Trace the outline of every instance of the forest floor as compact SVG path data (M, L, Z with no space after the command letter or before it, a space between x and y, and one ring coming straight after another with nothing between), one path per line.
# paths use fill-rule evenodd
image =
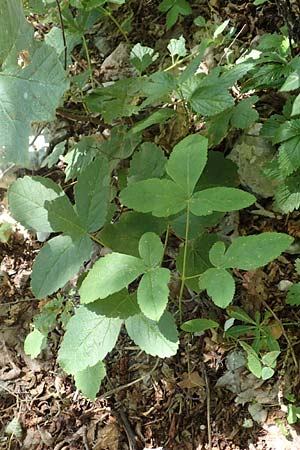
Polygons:
M184 336L177 355L167 359L157 359L147 355L134 346L125 333L121 334L117 345L107 359L107 375L95 402L88 401L75 389L72 379L61 370L56 359L62 333L58 327L52 334L49 345L39 358L33 360L24 353L23 344L33 317L44 304L33 297L29 284L32 264L41 244L18 224L13 223L13 231L6 243L0 243L1 276L0 281L0 449L66 450L141 450L146 448L158 450L295 450L300 449L300 426L288 424L283 404L283 391L299 392L300 329L296 326L286 327L284 335L279 324L300 322L300 314L285 305L286 292L279 287L282 280L295 281L294 264L297 253L282 256L262 269L246 272L234 271L238 286L235 302L251 315L255 310L263 313L268 307L274 320L274 331L280 341L283 356L280 360L275 375L267 382L254 377L245 367L232 369L232 360L239 358L239 351L232 343L226 342L220 332L210 331L194 337ZM250 1L233 1L199 1L197 13L209 19L222 21L229 19L240 30L239 39L246 43L265 33L277 31L283 24L273 4L256 9ZM131 40L158 48L172 38L183 34L191 46L193 39L193 27L188 17L164 35L164 15L157 16L157 2L142 2L136 6ZM240 235L269 231L281 231L299 238L299 212L286 216L272 211L272 203L267 199L260 203L269 216L259 214L251 208L230 217ZM89 134L92 124L79 123L67 117L58 116L71 135ZM195 309L209 307L208 298L204 295L185 300L185 310L192 317ZM5 197L6 189L1 189L2 197L0 216L0 224L10 220ZM100 71L104 60L97 56L97 49L92 48L94 69ZM217 312L219 321L224 321L222 310ZM34 22L36 29L43 29L43 23ZM115 46L123 40L117 35ZM228 143L223 143L223 150L228 151ZM7 432L8 424L15 433ZM83 58L81 63L84 67L87 63Z

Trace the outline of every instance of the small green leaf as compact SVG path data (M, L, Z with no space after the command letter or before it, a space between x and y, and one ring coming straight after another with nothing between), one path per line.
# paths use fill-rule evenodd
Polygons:
M227 268L239 268L243 270L252 270L263 266L275 259L290 246L294 239L286 234L273 232L267 232L259 235L240 237L236 238L229 247L226 252L222 263L222 267Z
M255 197L247 192L238 189L226 187L215 187L194 193L191 202L191 212L196 215L206 215L210 214L214 211L225 212L236 211L248 207L256 201Z
M149 230L151 230L160 236L164 232L167 226L167 223L165 219L157 218L149 214L144 214L130 211L122 214L120 220L113 224L107 224L98 236L103 243L108 247L119 253L127 253L135 256L139 256L138 247L139 241L142 235Z
M88 367L93 367L100 361L104 359L107 354L113 349L117 340L120 330L123 321L117 318L107 318L98 314L85 306L82 306L76 310L75 314L69 321L67 325L67 330L64 336L62 344L58 354L59 361L63 369L69 374L75 375Z
M139 242L139 253L145 264L149 267L156 267L162 261L164 251L164 247L158 235L152 232L148 232L143 234Z
M208 294L216 305L222 308L226 308L230 304L233 299L235 291L235 283L233 278L230 273L223 269L219 268L210 268L200 276L199 285L200 289L202 290L206 289Z
M158 323L149 319L142 314L137 315L129 318L124 322L129 336L143 351L153 356L158 356L162 358L169 357L176 354L179 345L178 334L173 317L169 312L165 312Z
M173 181L165 179L147 179L130 185L120 192L120 199L123 204L137 211L146 213L150 212L157 217L167 217L177 213L184 209L186 205L186 197L183 191Z
M73 276L77 274L82 264L89 259L92 251L92 244L90 239L85 235L79 238L73 240L70 236L60 235L48 241L41 250L34 262L32 272L32 277L31 284L34 295L38 298L42 298L52 294L67 283Z
M183 323L181 326L181 329L188 332L200 332L214 328L216 328L220 325L218 323L212 320L208 319L193 319Z
M131 128L131 132L133 133L137 133L142 131L147 128L155 124L162 124L170 118L175 116L177 112L172 109L168 108L162 108L157 111L156 111L152 114L151 114L145 119L138 122ZM149 143L151 142L146 142L142 145L152 145L156 147L155 144ZM148 172L153 175L152 172Z
M209 252L209 257L210 261L213 266L217 267L221 266L226 248L224 242L220 241L218 241L212 246Z
M93 401L95 400L100 387L102 381L106 375L106 371L105 366L101 360L98 363L91 367L89 366L85 369L81 371L74 374L74 378L76 387L78 389L88 398Z
M170 273L169 269L159 267L149 271L143 275L142 279L139 284L137 292L137 297L138 303L142 312L146 317L155 321L158 321L161 317L166 308L168 301L169 291L168 284L170 280Z
M170 53L171 57L177 56L182 57L186 56L187 52L185 44L186 42L185 38L181 35L178 39L171 39L169 44L168 44L167 48Z
M246 323L250 323L251 324L256 325L256 322L241 308L237 306L230 306L227 311L229 316Z
M130 53L130 60L133 66L141 73L156 60L159 55L156 53L155 55L153 49L149 47L145 46L143 46L139 43L138 43L136 44L135 44Z
M34 330L28 334L24 342L24 349L25 353L31 357L33 359L37 357L46 346L47 341L47 337L36 328L34 328Z
M297 306L300 305L300 283L295 283L294 285L290 287L287 294L286 303L293 306Z
M161 148L150 142L146 142L142 144L140 151L135 153L132 158L130 168L128 172L128 184L134 183L138 181L145 180L149 178L149 173L154 178L161 178L165 172L165 168L167 161Z
M101 258L97 261L84 280L79 290L82 303L90 303L98 299L103 299L112 294L126 287L139 276L147 270L145 264L140 259L133 256L116 253L112 253Z
M176 145L173 150L167 164L167 172L177 185L182 188L185 193L188 197L192 194L198 180L207 162L207 149L208 141L204 136L196 135L190 135L185 138Z
M60 187L50 179L37 176L33 177L26 176L15 181L8 189L8 198L9 208L14 218L28 229L32 229L38 232L52 232L53 229L48 219L48 212L45 206L45 202L53 200L64 194L64 193Z
M275 371L270 367L262 367L261 376L262 379L265 380L269 379L274 375Z
M75 197L76 209L79 216L83 221L86 228L89 232L93 232L99 229L104 225L106 218L109 204L110 186L110 172L108 162L105 157L98 157L80 174L75 189Z
M140 309L137 303L136 293L130 295L127 290L125 289L109 296L104 299L100 299L88 305L88 309L95 312L96 314L104 316L110 318L115 318L126 319L129 317L140 313Z
M213 37L215 39L221 34L222 34L225 29L228 25L230 21L230 19L226 19L228 20L225 20L222 24L218 26L214 32Z
M247 364L249 369L257 378L261 378L262 372L262 365L259 359L257 354L254 349L244 342L240 340L240 344L245 351L246 351L247 359Z
M280 351L270 351L263 356L261 360L262 364L263 364L266 366L272 367L275 366L276 362L277 359L280 354Z
M239 102L233 110L233 113L231 117L231 124L236 128L240 129L244 129L248 128L255 122L259 119L259 115L255 109L253 108L253 104L259 100L259 97L253 96L245 99Z

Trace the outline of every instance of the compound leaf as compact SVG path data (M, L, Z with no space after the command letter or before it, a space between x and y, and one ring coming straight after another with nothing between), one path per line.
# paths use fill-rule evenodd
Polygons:
M169 292L168 284L170 280L170 271L165 268L155 268L144 274L137 290L137 297L138 303L143 314L147 317L157 322L161 317L167 305Z
M78 389L88 398L93 401L96 399L97 392L99 391L102 380L106 377L106 371L104 363L100 361L92 367L89 366L83 370L74 374L74 378L76 387Z
M224 269L220 268L210 268L200 276L199 285L200 289L202 290L206 289L208 294L216 305L222 308L226 308L230 304L233 299L235 291L235 283L233 278L229 272Z
M192 194L196 184L207 162L207 151L208 141L204 136L196 135L190 135L185 138L176 145L173 150L167 164L167 172L177 185L182 188L185 193L188 197Z
M150 319L141 314L128 318L125 322L125 325L130 338L145 352L153 356L158 356L162 358L171 356L177 353L179 343L177 330L175 324L174 319L169 312L165 312L158 323Z
M239 237L234 240L225 253L221 266L224 268L239 268L243 270L252 270L263 266L275 259L290 246L294 239L286 234L273 232L267 232L259 235Z
M43 298L53 293L66 284L73 276L77 274L82 264L89 259L92 251L92 244L90 239L85 235L73 240L70 236L61 235L54 238L47 242L41 250L33 265L31 285L34 295L38 298Z
M63 369L69 374L74 375L90 366L91 367L95 366L98 362L104 359L108 352L110 352L116 343L120 330L122 324L122 320L115 318L108 318L100 315L82 305L80 308L76 310L75 315L69 320L62 344L58 354L59 361Z
M140 259L133 256L116 253L111 253L97 261L84 280L80 288L81 302L84 303L90 303L98 299L103 299L112 294L126 287L139 276L146 271L146 266Z
M238 189L226 187L216 187L197 192L193 195L191 202L191 212L196 215L207 215L212 213L213 211L226 212L239 210L248 207L256 201L255 197L247 192Z

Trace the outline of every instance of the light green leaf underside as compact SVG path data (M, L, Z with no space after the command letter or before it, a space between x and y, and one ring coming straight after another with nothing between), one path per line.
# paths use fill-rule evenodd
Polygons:
M290 246L293 241L293 238L287 235L282 233L269 232L258 235L243 237L239 237L235 239L225 253L221 267L228 268L239 268L243 270L252 270L263 266L275 259Z
M169 292L168 284L170 280L170 271L165 268L157 268L151 270L143 275L142 279L139 284L137 292L137 297L138 303L143 314L147 317L157 322L161 317L167 305Z
M226 249L224 242L220 241L217 241L212 247L209 252L209 257L210 261L213 266L217 267L221 266L222 262L224 258L224 254Z
M207 162L207 150L208 142L205 137L198 135L189 135L175 146L167 163L167 172L179 187L181 187L188 197L192 194L196 184Z
M154 216L161 217L166 217L177 213L185 208L186 202L186 197L184 193L173 181L164 179L163 180L157 179L148 179L130 185L121 192L120 197L122 203L127 206L137 211L146 213L151 212Z
M130 338L144 351L152 356L169 357L177 353L179 343L178 339L178 335L173 317L170 313L165 312L159 322L156 322L149 319L142 314L137 315L129 318L125 321L125 325Z
M106 218L109 204L110 186L110 171L108 161L105 157L98 157L80 174L75 189L75 200L77 213L83 221L86 228L90 233L98 230L104 225Z
M54 117L55 109L69 84L65 73L54 48L34 40L33 35L34 31L32 26L25 20L20 0L2 0L0 7L0 26L1 30L0 43L0 65L3 69L0 73L0 90L1 94L0 107L0 141L1 155L6 161L11 162L23 167L30 167L30 159L28 149L32 122L51 121Z
M98 299L102 299L126 287L139 276L147 270L145 265L140 259L133 256L116 253L112 253L98 260L85 278L80 288L81 302L84 303L90 303Z
M226 307L230 304L233 299L235 290L235 283L233 278L229 272L224 269L218 268L210 268L200 276L199 285L200 289L206 289L208 294L216 305L222 308Z
M67 328L58 356L59 361L63 369L69 374L75 374L89 367L92 367L105 358L105 357L114 347L118 337L122 323L122 320L115 318L108 318L98 315L94 312L83 306L77 310L75 314L68 323Z
M148 267L155 267L162 261L164 251L164 247L158 235L152 232L148 232L143 234L139 242L139 252L140 256L144 262Z
M111 318L115 318L126 319L129 317L140 313L140 309L137 303L136 293L131 294L125 289L109 296L104 299L100 299L90 304L86 307L91 311L93 311L99 315L105 316Z
M106 376L106 371L105 366L101 360L98 363L91 367L89 366L85 369L81 371L74 374L74 378L76 387L78 389L88 398L93 401L96 399L96 396L100 388L101 382Z
M91 241L86 235L74 240L69 236L62 235L54 238L46 243L38 255L33 265L31 285L34 295L38 298L43 298L55 292L66 284L79 270L82 264L89 259L92 249L92 245Z
M196 215L206 215L210 214L214 211L227 212L239 210L248 207L256 201L255 197L247 192L238 189L226 187L216 187L197 192L193 195L190 205L191 212Z
M60 187L50 179L37 176L33 177L26 176L17 180L9 187L8 194L8 198L9 208L14 218L28 229L31 229L38 232L50 232L54 231L48 219L48 212L45 206L45 202L53 200L64 194Z
M33 359L37 357L45 347L47 341L47 337L36 328L28 334L24 342L24 349L25 353L31 357Z

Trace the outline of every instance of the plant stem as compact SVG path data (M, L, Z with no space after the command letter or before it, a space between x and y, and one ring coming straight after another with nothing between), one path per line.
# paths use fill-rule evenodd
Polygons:
M187 257L188 239L189 235L190 217L190 210L189 201L187 205L186 216L186 221L185 238L184 249L183 262L183 266L181 279L181 283L179 297L179 303L178 305L179 309L180 325L182 322L182 315L183 317L182 304L183 293L186 277L186 267Z
M86 39L83 33L82 37L83 41L83 45L85 50L88 66L88 68L91 73L90 78L92 86L93 88L94 86L94 82L92 72L92 68L91 61L88 48Z
M160 265L162 264L166 249L168 241L170 229L170 225L168 222L165 238L164 243L164 247L163 254L161 260Z
M104 247L106 246L97 238L90 233L87 233L88 236L95 242Z
M119 22L117 21L110 11L103 7L99 6L99 10L106 16L109 17L116 26L124 38L127 44L130 44L130 42L125 31L123 29Z

